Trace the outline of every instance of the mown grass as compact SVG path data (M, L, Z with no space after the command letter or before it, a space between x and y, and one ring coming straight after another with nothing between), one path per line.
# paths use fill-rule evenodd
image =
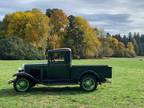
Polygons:
M108 59L104 59L94 60L96 59L90 60L75 60L74 59L73 64L84 64L82 65L91 64L107 64L113 67L113 74L112 83L107 83L100 86L98 88L96 91L87 93L87 92L80 91L79 86L45 86L39 85L32 89L30 92L26 93L18 93L14 91L12 85L8 85L7 82L11 79L13 74L17 71L18 67L25 63L45 62L47 61L0 61L0 108L144 108L144 59L142 58L136 58L132 59L128 58L112 58Z

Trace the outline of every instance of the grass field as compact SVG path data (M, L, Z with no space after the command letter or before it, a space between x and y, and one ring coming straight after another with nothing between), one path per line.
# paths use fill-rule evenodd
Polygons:
M0 108L144 108L144 59L140 61L140 58L136 58L132 59L128 58L112 58L110 59L88 60L75 60L74 59L73 64L84 64L82 65L91 64L107 64L113 67L113 74L112 83L107 83L100 86L99 85L97 90L89 93L80 91L79 86L45 86L39 85L32 89L30 92L26 93L16 93L13 89L12 85L8 85L8 79L9 81L12 77L12 76L16 71L22 64L27 63L44 62L42 61L0 61Z

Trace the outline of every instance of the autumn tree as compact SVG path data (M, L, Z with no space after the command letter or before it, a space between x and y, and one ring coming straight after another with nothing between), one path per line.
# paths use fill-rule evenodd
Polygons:
M69 23L66 30L66 34L64 38L64 46L68 46L73 49L73 53L75 57L79 57L83 58L90 57L94 57L98 56L98 50L100 43L95 34L95 32L93 28L91 28L87 21L81 17L79 17L69 16Z
M117 47L114 52L114 56L120 57L124 57L125 55L125 49L126 51L125 45L121 42L119 40Z
M117 47L118 45L118 40L115 38L111 36L110 36L107 38L110 45L110 49L111 47L114 51Z
M101 43L99 54L99 57L102 57L100 58L105 57L111 57L113 54L114 53L112 47L111 49L110 44L107 39L107 38L102 37L100 38L99 39Z
M50 25L50 32L49 30L50 34L49 32L50 36L48 38L48 49L52 49L56 48L61 47L63 35L64 35L66 26L68 21L67 16L63 11L64 10L58 9L47 9L46 12L46 14L50 20L49 27Z
M0 22L0 39L5 38L5 39L13 37L17 37L28 43L34 47L34 48L42 50L44 54L44 52L49 49L53 49L61 47L70 47L72 50L73 56L76 58L83 58L104 57L114 56L121 57L131 57L135 56L135 52L139 55L144 55L144 35L140 35L139 33L135 33L133 34L130 32L127 37L126 35L122 37L120 34L112 35L110 33L106 33L103 29L93 28L89 25L88 21L83 18L78 16L74 16L70 15L68 18L62 9L47 9L45 14L43 13L38 9L33 9L28 11L22 12L16 12L9 14L7 14L4 18L2 22Z
M107 37L107 39L109 43L110 44L106 44L111 46L108 47L112 48L113 52L113 55L111 56L118 57L134 57L135 55L135 49L134 51L135 48L133 43L133 39L132 32L131 34L130 32L128 37L124 36L123 38L119 35L111 36L111 35Z
M0 38L3 38L4 36L4 31L3 22L0 21Z
M134 51L134 47L132 43L133 42L128 42L127 49L130 51Z
M32 43L33 46L40 49L44 49L46 44L46 40L48 36L49 27L48 25L49 21L48 17L43 14L40 10L36 9L32 9L31 11L19 12L12 13L5 16L3 22L4 23L5 33L6 37L15 36L19 37L28 42Z
M126 52L125 56L128 57L132 57L136 56L134 49L133 43L132 42L128 42Z

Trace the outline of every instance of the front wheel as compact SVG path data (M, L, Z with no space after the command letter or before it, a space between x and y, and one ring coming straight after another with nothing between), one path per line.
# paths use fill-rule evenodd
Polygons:
M98 85L95 77L91 75L85 75L87 76L83 76L80 81L80 88L81 86L82 90L87 91L93 91L97 88L97 84Z
M17 78L14 82L13 84L15 91L20 92L27 92L31 87L30 80L29 80L26 78Z

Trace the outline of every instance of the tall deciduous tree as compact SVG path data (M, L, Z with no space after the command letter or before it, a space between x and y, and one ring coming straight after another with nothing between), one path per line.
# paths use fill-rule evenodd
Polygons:
M134 47L132 42L128 42L127 47L127 52L130 56L131 57L135 56L135 54Z
M48 38L48 49L52 49L56 48L61 47L63 35L64 35L66 26L68 22L67 15L62 11L64 10L58 9L47 9L46 14L48 17L49 19L50 17L50 21L49 25L51 29L50 30L50 36Z
M4 31L3 22L0 21L0 38L3 38L4 36Z
M77 57L93 57L98 56L98 50L100 43L96 36L94 29L93 30L84 18L80 17L69 16L69 23L66 30L66 34L64 38L64 43L66 47L67 45L71 48L73 49L74 56Z
M124 57L125 55L125 50L126 50L125 46L122 42L118 42L117 49L116 47L114 56L120 57Z
M118 40L115 38L110 36L107 38L111 48L114 50L117 48L118 44Z
M16 12L11 14L6 15L3 21L4 22L5 34L5 35L9 37L10 36L15 36L19 37L28 42L32 43L33 46L39 48L39 49L43 49L45 48L46 40L48 36L49 25L48 27L49 20L47 16L43 14L40 10L36 9L32 9L31 11L20 12Z

